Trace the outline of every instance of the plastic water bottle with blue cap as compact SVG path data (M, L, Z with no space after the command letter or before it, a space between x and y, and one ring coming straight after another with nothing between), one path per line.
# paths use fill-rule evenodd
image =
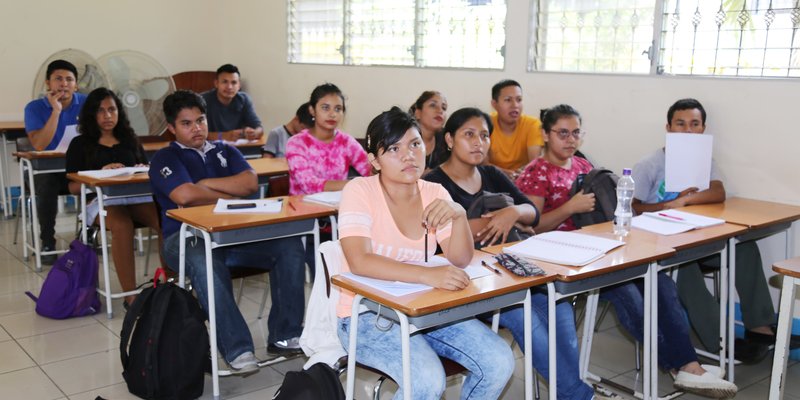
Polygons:
M617 199L617 203L614 215L614 234L618 236L626 237L630 230L631 222L633 215L632 202L634 191L635 183L631 175L631 169L625 168L623 171L623 175L618 181L616 189Z

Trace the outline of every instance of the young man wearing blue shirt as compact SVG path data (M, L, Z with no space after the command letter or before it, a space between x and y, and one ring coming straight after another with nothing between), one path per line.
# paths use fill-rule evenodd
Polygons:
M85 101L86 95L77 92L78 87L77 83L78 73L76 67L70 62L58 59L47 65L46 76L47 93L42 97L26 104L24 115L25 127L29 140L35 150L54 150L61 141L67 128L74 129L82 106ZM67 181L64 173L35 175L34 182L37 198L37 208L40 230L40 236L43 252L55 250L55 221L57 213L57 199L60 192L66 192ZM44 255L41 262L52 265L57 255Z
M155 154L151 162L149 175L154 194L160 206L164 241L164 256L169 267L177 272L179 265L179 222L165 215L169 209L215 203L220 198L239 198L249 196L257 190L257 175L236 148L220 142L211 143L207 139L206 105L201 96L189 91L178 91L165 98L164 109L169 129L177 140ZM299 352L299 339L304 311L304 250L300 237L289 237L213 249L213 270L218 334L217 339L220 352L236 374L257 372L257 361L254 355L254 345L247 325L235 302L228 268L238 266L270 268L270 279L272 306L268 320L268 351L275 353ZM189 238L186 248L186 269L204 309L208 309L206 278L205 252L201 237Z
M239 139L255 140L261 138L264 132L261 122L255 111L251 98L245 93L240 91L241 87L240 74L236 66L226 63L217 69L214 84L215 88L203 93L202 96L206 102L208 111L208 124L212 139L217 140L235 141Z

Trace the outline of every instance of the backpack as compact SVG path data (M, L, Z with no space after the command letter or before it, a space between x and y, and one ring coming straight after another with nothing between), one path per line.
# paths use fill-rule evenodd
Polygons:
M514 206L514 199L506 193L495 193L483 190L473 201L466 212L468 219L480 218L484 214L511 206ZM513 242L527 239L531 235L521 231L516 227L512 227L507 237L506 242ZM481 248L479 242L475 242L475 249Z
M331 367L324 363L317 363L305 370L287 372L281 386L273 397L272 400L342 400L346 398L338 375Z
M204 373L210 370L209 338L205 322L206 317L198 302L188 291L170 282L155 285L144 290L138 295L125 316L121 333L120 351L124 378L130 393L146 399L194 399L202 396L204 384ZM156 272L156 279L165 272L160 267Z
M616 188L619 177L607 169L600 168L594 169L587 174L581 174L574 182L570 192L570 198L580 190L585 194L594 193L596 202L594 211L573 214L572 219L577 228L613 220L617 202L616 195Z
M100 311L101 305L97 292L98 276L98 260L95 251L78 240L74 240L70 245L70 250L57 260L44 281L38 298L29 292L25 293L36 302L36 314L55 319L63 319L95 314Z

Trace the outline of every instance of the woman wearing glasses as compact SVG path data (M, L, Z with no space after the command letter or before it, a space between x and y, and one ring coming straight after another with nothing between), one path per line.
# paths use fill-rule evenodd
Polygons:
M573 214L593 210L595 202L594 195L580 192L569 198L570 189L578 174L591 172L592 165L583 158L574 155L585 134L581 127L581 116L575 109L567 105L558 105L541 113L545 151L544 156L528 165L515 183L543 213L538 224L535 228L537 232L556 230L568 231L577 229L571 219ZM677 295L677 290L674 281L663 272L658 274L658 361L661 367L675 376L674 386L682 390L714 398L724 398L733 397L737 391L736 385L720 378L719 368L700 364L696 353L689 337L689 325ZM635 281L619 284L602 290L600 298L610 301L614 306L621 325L638 341L643 341L644 298L640 282Z

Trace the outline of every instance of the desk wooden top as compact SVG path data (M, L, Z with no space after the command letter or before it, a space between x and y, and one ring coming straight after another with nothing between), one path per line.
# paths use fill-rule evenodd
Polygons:
M333 276L331 280L335 285L351 291L390 307L412 317L423 315L521 290L554 281L556 277L553 273L536 277L519 277L502 268L498 268L501 272L500 276L493 273L483 277L471 280L471 284L461 291L452 291L441 289L434 289L399 297L390 295L349 279L340 275ZM479 265L481 260L485 260L490 263L494 262L489 254L479 251L475 251L471 264Z
M796 278L800 278L800 257L796 257L788 260L778 262L773 265L772 270L778 273Z
M76 173L67 173L67 179L84 184L88 186L110 186L126 184L134 184L148 182L149 178L148 174L144 173L106 178L96 178ZM280 175L288 173L288 166L285 158L274 158L272 159L255 159L247 160L258 176L269 176Z
M36 151L18 152L14 152L13 155L19 157L31 160L36 159L46 159L65 158L66 153L56 151L48 150L43 151Z
M701 229L697 229L673 235L661 235L632 227L628 236L624 238L624 242L635 241L642 241L646 243L653 243L657 246L671 248L680 251L720 240L725 240L743 233L747 231L746 227L739 225L728 223ZM578 233L587 233L600 236L606 236L614 239L612 222L605 223L588 226L581 229Z
M546 271L558 275L557 280L567 282L576 281L601 275L667 258L675 254L675 249L668 247L642 236L630 235L624 239L625 245L612 250L598 260L581 267L575 267L535 260L536 264ZM615 240L617 239L613 234L609 225L609 229L600 229L590 232L582 230L576 233L589 234ZM487 247L482 250L493 255L501 252L508 244Z
M0 121L0 132L4 132L7 130L24 130L25 126L23 121Z
M172 142L170 141L159 140L161 141L155 141L142 143L143 149L147 152L154 152L166 147ZM245 147L259 147L263 146L266 142L266 133L258 140L254 141L235 145L235 146L240 148Z
M785 222L791 222L800 219L800 206L795 206L784 204L758 200L734 197L728 199L722 203L688 206L680 209L680 210L710 217L722 219L730 223L747 226L748 228L757 229L774 224Z
M331 216L337 213L337 209L313 203L303 201L301 196L282 196L284 204L280 213L248 214L213 214L214 205L209 205L168 210L167 215L176 220L211 233L281 223Z

